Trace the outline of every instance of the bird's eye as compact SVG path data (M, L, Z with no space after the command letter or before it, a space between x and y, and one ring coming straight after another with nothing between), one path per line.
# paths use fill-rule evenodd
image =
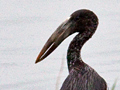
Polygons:
M74 18L76 19L74 20L79 20L80 17L78 16Z
M91 21L88 21L87 25L90 26L91 26Z

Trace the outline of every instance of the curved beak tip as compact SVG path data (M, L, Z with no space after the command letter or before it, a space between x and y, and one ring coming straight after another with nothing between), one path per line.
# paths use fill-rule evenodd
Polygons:
M35 61L35 64L39 63L37 62L39 61Z
M42 60L37 58L35 62L35 64L36 64Z
M36 60L35 63L36 64L39 62Z

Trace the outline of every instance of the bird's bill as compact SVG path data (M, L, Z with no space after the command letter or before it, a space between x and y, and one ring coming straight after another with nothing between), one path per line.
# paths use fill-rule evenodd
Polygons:
M50 37L42 49L37 58L35 63L37 63L41 61L45 58L57 48L62 41L70 35L72 34L72 30L71 29L74 25L73 26L73 22L68 19L62 23L57 29Z

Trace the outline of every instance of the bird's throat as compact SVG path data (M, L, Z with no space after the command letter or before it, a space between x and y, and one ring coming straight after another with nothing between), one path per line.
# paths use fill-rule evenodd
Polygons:
M81 49L85 42L92 36L91 33L85 32L81 34L80 33L76 35L72 41L71 42L68 49L67 55L67 59L69 72L70 72L70 70L78 65L81 65L83 62L81 58Z

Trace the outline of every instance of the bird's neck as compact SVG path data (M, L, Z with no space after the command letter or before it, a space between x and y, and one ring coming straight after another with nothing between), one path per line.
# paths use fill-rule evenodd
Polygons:
M86 32L88 31L85 32L81 34L80 33L76 35L72 41L71 42L68 49L67 57L68 67L69 71L73 68L83 64L84 63L81 58L81 49L85 42L92 36L93 32Z

